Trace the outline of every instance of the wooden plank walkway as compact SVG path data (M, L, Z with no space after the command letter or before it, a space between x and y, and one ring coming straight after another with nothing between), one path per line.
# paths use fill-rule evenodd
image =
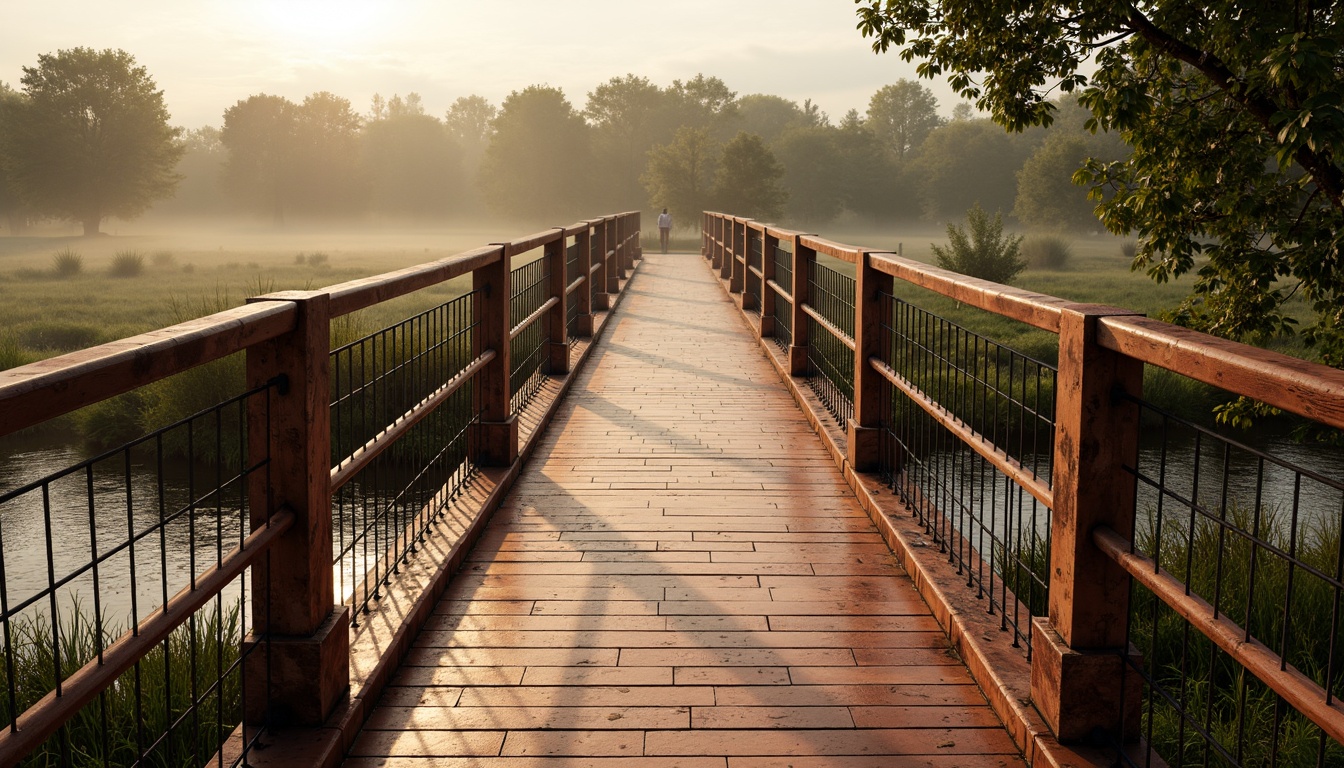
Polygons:
M648 255L607 331L543 441L358 738L345 764L350 768L499 768L604 766L642 768L901 768L905 766L1022 766L1016 749L762 354L697 254Z

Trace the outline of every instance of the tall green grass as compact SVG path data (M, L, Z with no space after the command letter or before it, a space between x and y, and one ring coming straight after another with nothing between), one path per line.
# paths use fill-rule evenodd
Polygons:
M25 765L68 765L76 768L136 765L142 751L146 757L138 765L196 767L205 764L239 723L241 712L241 670L236 668L241 640L241 606L236 601L221 608L205 608L146 655L137 668L130 669L25 760ZM17 710L11 707L10 695L0 695L0 722L7 727L15 717L56 687L56 658L49 616L18 618L11 624L8 645L13 664L0 664L0 693L13 688ZM68 677L121 632L104 628L101 638L94 620L77 602L58 621L61 678Z
M1216 595L1220 612L1279 654L1306 676L1339 695L1344 687L1344 646L1333 649L1334 680L1325 679L1331 660L1332 622L1338 596L1328 583L1266 548L1255 548L1247 537L1230 532L1211 519L1200 518L1191 523L1188 512L1166 513L1159 528L1153 509L1141 517L1135 549L1150 555L1156 553L1161 566L1190 587L1191 592L1213 603ZM1296 711L1283 706L1283 724L1278 732L1273 728L1278 697L1145 588L1135 586L1131 614L1131 638L1143 656L1143 663L1158 684L1172 694L1201 726L1207 717L1212 734L1233 752L1242 749L1241 765L1267 765L1274 761L1283 766L1315 766L1320 731ZM1293 552L1304 563L1328 574L1338 574L1341 540L1339 518L1303 525L1294 536L1290 522L1281 511L1242 503L1229 505L1225 516L1231 528L1253 533L1280 552ZM1143 727L1152 729L1152 746L1173 765L1232 765L1207 752L1205 743L1175 707L1150 692L1151 709L1145 709ZM1344 746L1328 740L1324 765L1344 765ZM1286 654L1281 641L1286 630L1289 640Z

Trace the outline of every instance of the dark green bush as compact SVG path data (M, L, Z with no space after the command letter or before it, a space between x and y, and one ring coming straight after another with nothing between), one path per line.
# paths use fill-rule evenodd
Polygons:
M1009 283L1028 266L1019 253L1022 237L1003 234L1002 214L997 211L992 220L978 203L967 213L968 233L962 227L949 223L947 229L950 244L945 248L935 244L931 245L939 267L969 276L1004 284Z

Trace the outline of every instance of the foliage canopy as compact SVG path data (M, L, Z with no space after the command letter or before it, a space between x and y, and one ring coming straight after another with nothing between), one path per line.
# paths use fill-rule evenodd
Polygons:
M1344 11L1339 4L1169 0L1115 3L1105 0L1043 0L1026 12L1016 0L858 0L859 28L878 52L897 46L906 61L918 59L921 77L947 76L951 85L1011 131L1051 123L1055 107L1047 98L1052 90L1077 91L1093 115L1090 128L1117 131L1133 151L1126 161L1092 161L1076 178L1112 195L1097 206L1104 225L1117 234L1138 233L1141 244L1134 263L1160 282L1195 270L1197 280L1176 318L1206 331L1254 342L1294 329L1288 299L1301 294L1315 315L1304 335L1327 363L1344 366L1344 171L1339 150L1344 144ZM1096 71L1083 73L1092 60Z
M121 50L96 50L81 47L39 56L36 67L23 67L23 99L8 101L4 115L6 174L25 202L40 213L81 222L86 235L97 234L106 216L133 217L145 211L154 201L171 195L179 178L173 170L184 149L176 142L181 130L171 127L163 96L144 67L137 65L133 56Z

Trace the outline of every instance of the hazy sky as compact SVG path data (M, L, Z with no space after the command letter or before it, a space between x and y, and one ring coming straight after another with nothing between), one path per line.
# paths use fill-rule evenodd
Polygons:
M377 0L0 0L0 79L18 89L22 66L33 66L39 54L77 46L126 49L146 67L164 93L174 124L190 127L221 124L223 110L247 96L265 92L297 99L323 89L349 99L359 112L367 111L371 95L419 92L431 114L441 115L456 97L477 93L498 104L510 91L541 83L561 87L580 110L590 89L613 76L635 72L662 86L703 73L720 77L739 94L769 93L800 101L810 97L836 120L852 107L863 111L874 89L915 72L894 53L876 56L855 28L855 5L849 0L674 0L660 4L609 0ZM941 82L925 81L938 97L940 112L949 115L957 97Z

